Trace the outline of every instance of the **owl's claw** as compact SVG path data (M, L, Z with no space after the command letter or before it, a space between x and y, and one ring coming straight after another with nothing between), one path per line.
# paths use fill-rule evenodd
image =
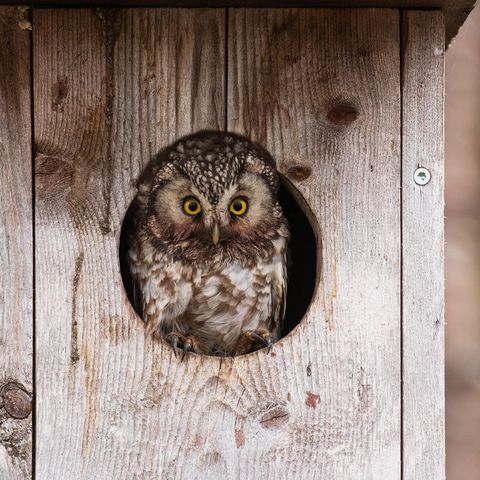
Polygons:
M177 353L178 347L177 349L179 339L178 335L174 334L170 334L168 339L172 347L175 356L177 359Z
M246 331L242 334L237 342L236 349L236 355L252 352L259 348L258 344L260 343L267 348L267 353L271 352L273 344L273 336L268 330L264 329Z
M261 342L264 343L267 348L267 353L270 353L272 349L273 345L273 338L270 332L266 331L259 334L259 333L252 331L251 336L255 338Z
M165 337L166 341L170 344L173 350L175 357L178 358L178 351L183 349L183 355L180 361L183 361L188 352L194 352L198 351L196 340L190 336L185 336L181 334L174 332L169 332Z
M192 338L187 337L183 343L183 352L184 350L183 356L181 361L183 362L188 352L191 352L193 349L193 343L191 339Z
M267 350L268 355L271 351L273 347L273 338L271 334L269 332L268 335L265 337L264 338L266 344Z

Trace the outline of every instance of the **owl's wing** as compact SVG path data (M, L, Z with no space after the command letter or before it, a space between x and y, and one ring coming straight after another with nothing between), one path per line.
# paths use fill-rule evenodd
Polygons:
M273 322L271 334L277 339L280 337L281 329L285 313L286 305L287 277L286 254L285 254L274 259L275 263L272 280L272 318Z
M186 310L192 298L192 284L185 279L184 268L180 263L175 262L160 268L156 268L145 275L138 275L137 280L140 285L142 300L143 318L147 325L147 330L151 332L156 332L165 334L173 331L186 335L188 328L181 322L180 318Z

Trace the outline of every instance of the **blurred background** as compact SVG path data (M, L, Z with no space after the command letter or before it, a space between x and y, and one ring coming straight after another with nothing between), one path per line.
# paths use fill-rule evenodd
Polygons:
M477 5L446 52L445 155L446 272L446 428L447 450L447 480L480 480L480 5Z

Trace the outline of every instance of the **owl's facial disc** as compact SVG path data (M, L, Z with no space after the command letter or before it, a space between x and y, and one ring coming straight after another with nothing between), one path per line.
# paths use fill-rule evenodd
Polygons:
M233 179L232 183L225 188L209 189L207 185L197 185L194 180L182 175L165 184L156 192L155 209L159 234L166 240L181 242L201 242L207 248L207 244L224 248L232 244L258 242L259 237L264 238L265 233L273 231L278 218L277 212L278 204L272 192L264 180L257 173L243 172Z

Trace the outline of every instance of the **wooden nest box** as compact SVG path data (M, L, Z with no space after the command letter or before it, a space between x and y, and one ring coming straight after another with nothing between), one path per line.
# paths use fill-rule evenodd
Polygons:
M32 436L37 479L236 479L437 480L444 477L443 304L443 81L444 45L453 36L472 6L472 1L312 1L298 2L206 1L179 2L146 0L147 8L127 8L135 2L117 1L113 8L63 8L39 5L29 9L12 5L0 7L0 187L3 217L0 232L1 285L0 362L0 479L28 479L32 473ZM136 192L136 179L155 153L179 137L201 129L231 130L252 138L271 151L295 201L305 213L313 230L316 268L311 301L299 324L267 354L264 350L233 359L191 355L181 363L165 344L148 336L126 295L120 269L119 244L123 218Z

